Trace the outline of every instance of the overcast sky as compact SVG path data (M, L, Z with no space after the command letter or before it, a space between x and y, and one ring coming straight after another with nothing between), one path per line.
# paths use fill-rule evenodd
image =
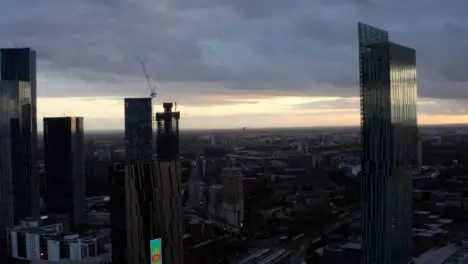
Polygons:
M86 129L123 129L123 97L136 96L147 96L149 92L140 63L141 59L147 64L148 72L157 88L158 101L177 101L182 115L181 127L191 128L278 126L357 125L359 121L357 27L359 21L379 27L388 31L393 41L417 49L420 123L468 123L468 83L466 46L468 48L468 1L463 0L247 0L2 0L0 7L0 47L31 47L37 50L38 62L38 117L48 116L73 115L84 116Z

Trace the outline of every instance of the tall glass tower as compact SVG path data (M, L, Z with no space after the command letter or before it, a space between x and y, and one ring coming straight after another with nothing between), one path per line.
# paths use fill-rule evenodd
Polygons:
M416 64L415 50L388 41L388 32L363 24L359 23L358 27L359 37L359 47L361 110L361 136L363 152L362 163L363 173L361 182L362 264L407 264L412 257L412 173L416 166L417 156L417 114L416 103L417 97Z
M32 155L31 150L31 145L32 141L30 132L31 128L31 86L29 82L9 81L0 81L0 228L10 227L25 217L30 216L32 212L31 208L33 199L31 189L31 171L32 167L31 160ZM0 233L0 237L4 236Z
M153 137L152 104L151 98L125 98L125 131L126 153L127 159L130 161L151 161L153 152Z
M19 116L21 116L22 123L18 125L19 129L15 138L11 137L10 140L16 140L15 144L22 144L15 147L12 154L16 161L12 163L14 178L16 182L16 186L13 190L15 198L14 211L14 223L29 216L34 216L38 214L40 205L39 186L37 176L37 132L36 95L37 91L36 82L36 53L33 49L27 48L8 48L6 49L0 49L0 80L2 81L3 89L10 89L9 94L17 94L13 100L19 107L23 107L23 110L19 109ZM0 108L8 107L7 103Z

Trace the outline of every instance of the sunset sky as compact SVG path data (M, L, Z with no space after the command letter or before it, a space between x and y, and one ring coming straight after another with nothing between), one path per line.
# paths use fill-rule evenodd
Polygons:
M177 101L178 109L182 112L181 123L182 128L212 128L359 125L357 21L373 25L389 31L391 40L417 49L419 124L468 123L468 61L465 56L468 43L467 0L417 0L408 1L400 0L315 0L234 0L118 0L110 1L88 0L30 0L26 1L4 0L0 12L0 47L30 47L38 51L38 117L70 115L84 116L86 130L123 129L123 98L148 96L149 92L140 63L141 59L147 64L148 72L157 86L157 106L164 101Z

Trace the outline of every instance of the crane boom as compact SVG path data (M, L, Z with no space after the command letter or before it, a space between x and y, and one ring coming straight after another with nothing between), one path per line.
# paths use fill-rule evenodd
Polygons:
M153 86L151 82L151 80L148 75L146 67L143 61L141 61L141 63L144 73L149 90L150 90L150 94L151 98L155 98L156 96L156 91L155 93L156 87L157 86Z

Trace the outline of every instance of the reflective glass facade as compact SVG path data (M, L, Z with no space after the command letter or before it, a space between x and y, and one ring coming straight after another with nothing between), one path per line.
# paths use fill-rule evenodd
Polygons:
M31 88L30 84L26 82L10 81L0 81L0 189L0 224L2 228L9 227L25 217L30 215L31 209L31 180L32 158L31 147L32 143L31 134Z
M9 48L5 49L0 49L0 74L1 80L7 81L26 82L30 85L30 101L29 105L31 114L28 121L29 125L28 131L23 132L22 136L27 140L28 148L21 151L27 151L28 154L23 154L29 157L27 161L28 173L28 178L23 180L26 185L23 189L22 203L15 206L16 214L18 219L22 219L29 216L38 214L40 205L39 200L39 185L37 177L37 126L36 95L37 91L36 80L36 51L29 48Z
M127 159L131 161L147 161L152 160L153 148L153 136L152 103L151 98L125 98L125 133L126 151Z
M417 147L417 116L416 103L417 95L415 50L389 42L388 35L385 31L359 23L359 44L361 100L361 128L363 155L362 160L363 175L361 183L362 237L362 264L407 264L411 258L412 230L412 171L416 167Z

